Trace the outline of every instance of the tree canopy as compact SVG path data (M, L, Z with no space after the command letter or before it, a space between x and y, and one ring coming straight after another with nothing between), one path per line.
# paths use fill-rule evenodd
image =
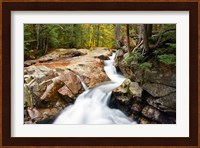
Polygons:
M24 24L24 43L25 59L34 59L39 57L54 49L59 48L83 48L92 49L95 47L103 47L114 48L118 49L123 46L127 46L129 53L133 52L138 51L142 54L153 51L152 48L154 48L154 51L162 61L165 56L160 56L159 51L161 47L174 47L176 42L176 38L175 34L172 30L176 30L175 24ZM166 50L165 48L162 52Z

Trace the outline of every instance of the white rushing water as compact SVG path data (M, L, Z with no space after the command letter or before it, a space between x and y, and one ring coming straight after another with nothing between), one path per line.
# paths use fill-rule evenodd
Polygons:
M99 85L94 88L90 89L87 89L86 85L82 82L83 87L85 88L85 92L84 92L80 95L79 95L74 104L67 107L64 110L58 117L54 122L53 124L134 124L136 123L129 118L124 114L124 113L117 109L112 109L108 107L108 103L112 93L112 90L120 85L125 79L122 75L118 74L114 65L114 59L115 55L113 52L112 56L108 57L111 59L104 61L105 65L104 69L106 73L111 80L110 82L106 82Z

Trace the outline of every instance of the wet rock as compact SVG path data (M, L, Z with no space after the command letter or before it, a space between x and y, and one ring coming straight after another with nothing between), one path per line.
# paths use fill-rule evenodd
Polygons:
M171 123L166 115L155 108L151 106L145 106L142 111L142 114L146 117L151 120L156 121L160 123L166 124L170 124Z
M24 101L27 106L33 106L32 101L31 93L28 86L26 85L28 84L24 84Z
M43 92L44 93L48 86L52 84L53 82L53 78L48 80L47 80L40 83L39 83L35 81L29 85L29 90L31 93L31 94L35 93L34 94L39 97L42 96Z
M95 56L95 58L98 58L102 60L109 60L109 57L104 55L98 55L100 56Z
M69 98L67 97L72 98L74 97L74 95L71 91L67 86L65 86L61 87L58 91L60 95L61 93L61 95L64 99L66 97Z
M145 82L148 82L161 84L173 87L176 87L176 67L167 65L157 61L158 60L152 59L150 59L147 61L150 65L151 63L151 68L148 69L150 70L145 70L140 67L137 60L134 60L128 63L124 62L123 60L127 55L127 51L122 49L121 49L116 52L115 61L115 65L123 74L125 76L133 81L138 82L143 82L145 79Z
M61 81L65 83L65 84L70 90L74 95L78 94L82 87L81 83L77 76L72 72L68 70L66 70L63 74L58 77Z
M51 69L46 67L47 66L30 66L25 68L24 69L24 73L25 73L34 79L37 83L41 83L42 82L53 78L59 75L58 74L58 73Z
M24 67L27 67L32 65L36 63L38 61L36 60L28 60L24 62Z
M94 50L92 52L88 53L89 58L90 57L97 58L101 60L109 60L109 56L113 54L112 53L109 49L110 48L104 47L98 47L94 48Z
M39 58L38 61L41 63L48 62L54 60L58 58L66 58L80 56L85 54L86 53L82 53L80 50L74 49L64 49L60 48L62 49L57 49Z
M52 118L58 115L60 111L56 108L40 108L40 109L33 107L35 108L29 108L28 111L29 115L31 119L31 121L29 121L25 122L30 124L32 120L32 123L35 123L43 121L47 119Z
M80 81L74 73L68 70L61 71L53 70L44 66L30 66L25 69L26 72L28 76L32 78L32 79L28 81L26 77L26 81L24 81L29 83L25 84L24 83L25 93L24 91L25 98L25 102L27 102L28 106L31 107L35 106L38 107L54 107L57 101L60 97L58 92L63 92L60 94L64 95L63 94L64 89L61 89L64 85L69 88L73 95L72 96L69 92L68 95L70 95L66 97L71 98L72 98L76 96L80 93L81 93L83 89ZM64 96L65 94L65 99L67 94L65 92Z
M28 111L28 113L32 121L34 120L35 121L43 119L42 118L42 114L35 108L29 108Z
M134 97L141 97L142 96L142 92L143 90L139 85L137 82L131 82L129 86L129 90L130 92L133 96Z
M60 97L66 101L66 102L71 103L73 100L74 102L75 97L82 92L83 92L83 89L80 81L76 75L72 72L71 71L67 71L66 73L65 71L65 75L61 75L59 78L66 84L58 90L58 93L62 96Z
M148 81L153 83L157 83L173 87L176 87L176 67L167 65L160 62L154 61L153 60L153 65L151 71L148 72Z
M131 82L131 81L130 79L126 79L121 85L113 90L113 93L115 93L123 95L130 96L130 98L140 97L142 96L142 92L143 90L139 85L137 82Z
M124 57L127 56L127 53L125 52L121 49L116 52L115 61L115 66L119 69L117 70L121 71L124 76L133 81L137 82L141 82L143 74L143 70L142 72L138 67L138 62L136 61L132 61L131 63L127 63L123 61Z
M84 49L77 50L75 49L58 49L36 60L37 62L30 66L24 68L24 93L26 108L25 110L27 114L24 120L25 123L50 123L60 111L70 104L74 102L77 96L84 91L81 82L82 81L89 87L91 88L105 81L110 81L103 68L105 63L99 58L103 57L103 59L107 58L111 54L110 50L102 48L102 49L98 48L93 51L91 51Z
M139 105L139 102L141 102L142 90L142 89L137 82L131 82L131 80L130 79L126 79L121 85L113 90L113 93L110 102L109 106L115 108L117 108L123 111L125 114L130 115L133 111L136 112L140 112L142 110L142 106Z
M152 97L149 97L147 100L148 103L158 109L164 112L170 112L175 113L176 111L176 93L172 93L168 95L167 96L156 99Z
M122 103L127 104L131 101L131 98L127 96L117 96L116 99Z
M115 59L115 66L118 67L119 67L119 65L121 62L123 58L124 53L123 50L119 50L116 52Z
M140 117L138 120L139 123L142 124L157 124L157 123L148 119L144 117Z
M109 103L109 107L118 109L120 110L128 116L131 115L132 111L131 110L131 106L132 102L130 97L124 96L116 96L115 94L113 95L112 96Z
M79 59L74 60L73 63L72 63L66 67L69 69L79 76L87 86L87 87L91 88L95 86L100 83L110 80L103 69L104 65L103 61L102 61L99 59L93 58L86 56L86 57Z
M131 108L132 111L137 112L141 112L143 108L143 105L138 103L134 103Z
M128 93L129 89L129 86L131 82L129 79L126 79L121 85L113 90L113 93L124 94Z
M152 83L147 83L143 85L143 89L145 90L153 96L156 97L162 97L167 95L171 93L176 91L176 90L175 88L160 84Z
M58 77L54 77L56 78L52 79L52 83L49 85L47 87L45 91L40 98L41 100L50 101L56 102L57 101L59 97L58 96L58 92L57 94L58 89L62 87L64 85L64 81L63 83Z

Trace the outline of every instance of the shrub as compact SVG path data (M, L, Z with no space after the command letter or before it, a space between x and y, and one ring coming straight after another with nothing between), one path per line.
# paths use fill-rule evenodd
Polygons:
M136 51L136 52L129 54L131 55L128 54L124 57L123 62L127 64L133 62L131 61L136 61L140 63L143 59L144 57L140 52Z
M139 67L144 70L147 71L149 71L152 66L152 63L146 62L145 62L141 64L140 63Z
M159 55L158 57L159 61L164 63L168 65L174 65L175 67L176 63L176 56L173 54L162 54L164 55Z
M166 45L167 45L171 48L176 49L176 43L166 43Z

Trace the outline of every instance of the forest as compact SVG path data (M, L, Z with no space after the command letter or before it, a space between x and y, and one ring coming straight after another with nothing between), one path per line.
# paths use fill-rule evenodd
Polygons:
M27 124L175 124L176 122L176 24L24 24L24 123Z

